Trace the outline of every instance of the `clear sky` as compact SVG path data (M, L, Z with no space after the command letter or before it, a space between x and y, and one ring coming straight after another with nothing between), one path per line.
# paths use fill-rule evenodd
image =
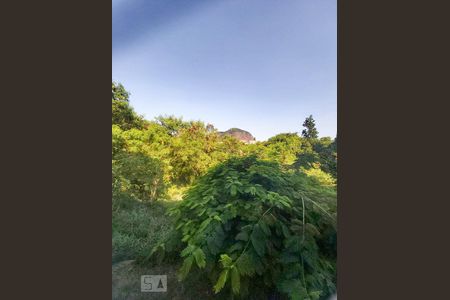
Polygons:
M304 119L312 113L320 136L336 137L337 129L337 0L113 0L112 65L113 80L122 83L131 94L130 101L135 110L150 120L159 115L170 115L181 116L186 120L200 120L212 124L221 131L236 127L249 131L259 140L264 140L278 133L289 132L301 132Z

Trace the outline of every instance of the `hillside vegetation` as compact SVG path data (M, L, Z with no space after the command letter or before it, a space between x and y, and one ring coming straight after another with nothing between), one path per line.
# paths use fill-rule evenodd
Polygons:
M220 133L211 125L198 121L187 121L174 116L161 116L149 121L138 115L129 104L129 94L122 85L112 82L112 212L113 216L112 233L112 263L134 259L141 268L168 265L177 269L178 279L205 290L197 299L265 299L276 296L280 299L323 299L336 291L336 207L337 151L336 139L319 138L312 115L305 120L302 133L282 133L262 142L244 143L232 136ZM179 298L190 298L189 293Z

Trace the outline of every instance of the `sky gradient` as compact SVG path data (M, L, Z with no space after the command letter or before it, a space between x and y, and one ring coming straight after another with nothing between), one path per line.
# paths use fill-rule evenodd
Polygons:
M278 133L289 132L301 132L304 119L311 113L314 117L320 136L336 137L337 103L337 19L336 0L190 0L113 0L113 12L112 79L123 84L131 94L130 101L135 110L150 120L159 115L170 115L181 116L186 120L200 120L212 124L221 131L236 127L249 131L259 140L264 140Z

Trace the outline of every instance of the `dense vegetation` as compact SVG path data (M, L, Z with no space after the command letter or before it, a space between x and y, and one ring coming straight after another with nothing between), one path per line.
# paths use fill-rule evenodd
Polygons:
M273 293L293 299L319 299L335 291L336 279L336 198L337 158L336 139L319 138L312 115L302 124L305 128L300 136L296 133L282 133L262 142L245 144L230 136L220 134L212 125L197 121L188 121L172 116L162 116L149 121L135 113L129 102L129 94L122 85L112 82L113 124L112 128L113 204L113 261L133 259L146 264L164 261L182 263L179 274L182 280L195 269L211 281L211 288L222 298L262 299Z

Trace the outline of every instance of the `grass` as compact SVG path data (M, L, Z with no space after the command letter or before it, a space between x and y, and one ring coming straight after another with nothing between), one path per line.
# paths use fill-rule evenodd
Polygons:
M175 205L177 201L159 200L152 203L143 203L126 194L114 194L113 199L112 224L112 281L113 299L180 299L214 299L214 295L207 279L201 278L202 274L196 274L182 282L178 281L177 272L182 260L170 264L166 263L156 266L151 266L144 264L139 264L135 262L147 256L158 241L170 233L171 225L170 220L165 214L167 209ZM168 291L164 293L141 293L140 288L140 275L155 275L162 274L168 275ZM178 192L175 189L174 194Z
M126 260L137 260L147 256L159 240L169 234L170 228L170 221L165 214L168 208L172 206L174 201L160 200L150 204L140 202L126 195L121 195L113 198L112 227L112 264Z

